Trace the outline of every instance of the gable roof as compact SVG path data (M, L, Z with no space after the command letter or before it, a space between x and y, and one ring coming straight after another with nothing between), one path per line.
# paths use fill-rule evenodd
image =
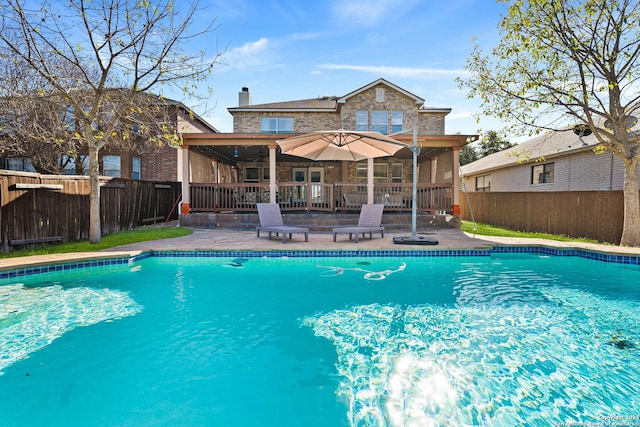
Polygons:
M228 112L247 111L269 111L274 110L286 112L289 111L301 111L299 110L310 111L331 112L336 111L337 106L336 101L339 98L335 96L326 96L322 97L300 100L258 104L252 104L240 107L232 107L228 108Z
M230 107L226 109L232 114L236 112L267 112L271 111L286 112L295 112L299 111L312 112L333 112L338 111L340 104L344 104L347 99L378 85L383 84L396 91L414 100L416 104L420 106L418 112L439 113L448 114L452 108L439 108L423 107L425 100L398 86L382 78L380 78L362 87L343 96L323 96L316 98L279 102L245 105L247 106Z
M337 100L338 103L345 103L347 99L361 93L374 87L380 84L383 84L398 92L399 92L410 98L414 99L417 105L421 105L424 104L425 100L398 86L391 83L383 78L379 78L379 79L351 92Z
M209 129L213 133L219 133L219 130L217 129L203 118L196 113L181 102L176 100L165 98L166 103L184 111L187 113L187 117L192 117L199 122Z
M566 130L556 131L539 136L502 151L487 156L466 165L460 167L460 171L461 175L472 175L513 166L528 160L534 161L538 159L550 159L585 151L592 151L594 147L598 145L598 141L593 134L581 138L573 132L571 128L567 128Z

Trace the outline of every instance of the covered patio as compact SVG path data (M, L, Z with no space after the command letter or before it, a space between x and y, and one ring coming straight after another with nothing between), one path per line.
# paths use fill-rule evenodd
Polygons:
M368 170L373 162L326 161L314 161L282 153L276 141L300 134L259 134L221 133L217 134L184 134L178 172L182 179L182 197L181 214L203 212L256 212L256 202L278 203L283 211L359 211L363 203L384 203L386 211L410 212L412 208L412 151L405 147L392 156L375 162L373 171ZM422 213L459 215L459 148L477 139L478 135L417 135L416 140L419 147L416 202L418 212ZM393 135L393 139L408 145L413 144L414 136L409 134ZM367 190L366 173L374 172L373 201Z

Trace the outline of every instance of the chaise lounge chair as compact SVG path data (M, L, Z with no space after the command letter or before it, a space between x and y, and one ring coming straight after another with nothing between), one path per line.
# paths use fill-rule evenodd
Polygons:
M273 232L277 235L282 232L282 239L283 243L286 243L286 235L289 234L289 239L291 239L293 233L304 233L305 237L305 242L308 242L308 237L309 229L301 227L287 226L283 225L282 215L278 204L266 203L257 203L258 215L259 215L260 225L256 227L257 233L257 237L260 237L260 231L268 232L269 240Z
M335 228L332 230L333 234L333 240L335 243L337 234L341 233L345 234L349 233L349 240L351 240L352 236L355 236L355 243L358 243L359 239L359 234L362 234L364 239L366 233L368 233L371 241L373 232L380 232L382 237L384 237L384 228L381 224L384 205L382 204L363 204L361 207L360 217L357 226Z

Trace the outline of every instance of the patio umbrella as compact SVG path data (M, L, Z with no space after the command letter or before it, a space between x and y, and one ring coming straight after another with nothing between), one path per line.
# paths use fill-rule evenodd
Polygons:
M409 146L390 137L377 132L361 132L341 129L328 131L317 131L276 141L280 147L283 154L291 155L316 160L340 160L355 161L368 159L368 203L373 203L373 158L392 156L399 150Z
M391 156L401 149L409 146L390 137L377 132L359 132L340 129L329 131L317 131L289 138L277 140L283 154L298 156L314 160L341 160L356 161L371 158Z

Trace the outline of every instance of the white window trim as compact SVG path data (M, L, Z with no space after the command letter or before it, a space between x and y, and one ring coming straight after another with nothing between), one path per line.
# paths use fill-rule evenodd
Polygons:
M532 165L531 169L530 180L530 185L533 186L538 186L553 185L555 181L555 162L549 162L545 163L533 165ZM547 166L552 166L553 168L553 176L550 182L534 182L534 172L535 168L540 167L542 167L543 171L544 174L545 170L546 165Z
M264 116L260 118L260 133L280 134L281 133L293 133L294 125L294 118L289 116ZM275 120L276 128L274 131L269 130L265 130L263 126L263 120ZM281 121L285 120L291 120L291 129L283 130L279 129L281 128Z

